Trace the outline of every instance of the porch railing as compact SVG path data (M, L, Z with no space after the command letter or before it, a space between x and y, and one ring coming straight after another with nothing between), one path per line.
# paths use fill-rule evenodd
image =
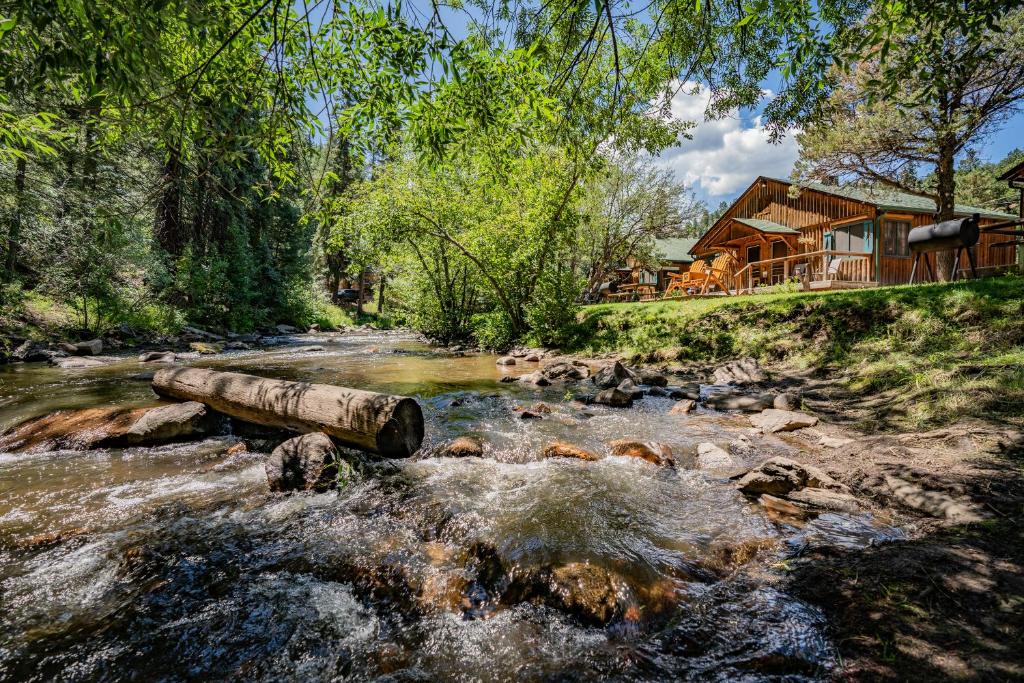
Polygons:
M757 285L770 285L796 277L801 269L796 267L802 264L805 266L807 276L811 282L848 282L870 284L874 282L873 263L873 255L857 252L833 250L819 250L758 261L749 263L734 274L734 286L737 291L752 291Z

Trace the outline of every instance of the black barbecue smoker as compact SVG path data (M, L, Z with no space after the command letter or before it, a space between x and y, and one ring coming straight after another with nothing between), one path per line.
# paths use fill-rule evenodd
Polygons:
M909 283L913 284L922 258L933 282L936 278L934 269L928 255L939 251L956 250L952 276L954 281L958 275L961 257L965 251L969 263L972 277L977 277L973 248L979 242L980 230L980 214L975 214L969 217L950 220L911 229L908 236L908 246L914 257Z

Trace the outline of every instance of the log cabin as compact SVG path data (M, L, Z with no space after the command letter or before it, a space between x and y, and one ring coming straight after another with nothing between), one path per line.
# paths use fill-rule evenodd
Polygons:
M812 182L800 183L760 176L699 239L690 252L700 259L726 252L732 256L732 268L728 278L732 293L748 292L797 278L809 289L850 288L907 283L913 261L907 239L911 228L935 222L936 204L930 199L897 191L835 186ZM983 233L973 252L980 272L990 272L1013 265L1017 261L1015 251L994 245L1004 238ZM1011 214L957 204L956 216L980 215L981 228L1016 217Z
M695 259L690 253L698 240L691 238L667 238L654 241L653 261L634 257L628 257L623 267L615 269L616 288L612 290L605 289L600 293L603 300L619 301L652 298L657 293L662 292L667 288L670 275L686 272Z

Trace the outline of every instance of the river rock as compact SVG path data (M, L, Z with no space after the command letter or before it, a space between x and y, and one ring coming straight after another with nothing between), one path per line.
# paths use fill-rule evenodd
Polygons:
M826 435L822 435L819 440L820 445L826 448L833 449L840 448L854 442L853 439L832 436Z
M818 468L811 465L805 465L780 456L771 458L742 476L737 483L737 487L745 494L754 495L767 494L784 497L792 491L806 487L829 489L848 493L847 488Z
M539 354L535 353L531 353L523 357L523 361L534 363L540 362L541 358Z
M862 507L854 496L848 493L827 489L809 487L789 492L786 496L788 500L827 510L853 513L861 511Z
M700 383L689 383L676 386L667 386L666 389L670 398L678 400L687 399L694 401L700 400Z
M11 357L24 362L46 362L58 358L66 357L68 353L58 350L50 349L47 343L33 340L26 340L12 352Z
M543 374L550 380L580 380L588 378L590 375L589 369L584 365L579 365L566 361L555 361L544 366L542 369Z
M252 348L250 344L246 342L238 340L232 340L227 342L223 345L223 349L233 351L245 350L249 350ZM320 348L318 347L311 347L314 348Z
M103 343L101 339L94 339L89 341L74 343L64 343L60 344L60 348L68 354L77 356L90 355L94 356L102 353L103 347Z
M548 589L551 605L573 615L585 623L599 626L604 625L611 621L619 611L620 596L628 594L628 588L621 578L608 570L593 564L582 562L574 562L556 568L550 571Z
M201 329L194 326L185 326L182 330L181 336L184 341L199 341L204 340L216 342L217 341L223 341L224 337L218 334Z
M816 425L819 419L801 412L786 410L772 409L763 410L759 415L750 416L750 421L752 425L760 429L764 434L793 431Z
M51 358L48 364L64 369L81 369L102 366L117 360L116 358L88 357L73 357Z
M117 407L105 407L76 410L63 410L27 420L0 435L0 451L15 452L43 452L62 449L81 450L100 447L124 435L149 408L128 409Z
M795 411L799 410L802 402L801 396L798 392L792 391L786 391L775 396L773 403L773 408L781 410L791 411Z
M512 366L516 365L516 359L510 356L505 356L497 359L496 364L500 366Z
M645 389L647 395L654 397L664 397L668 396L668 391L664 387L658 386L646 386Z
M601 390L593 399L594 403L616 407L627 407L631 406L634 399L632 394L624 392L617 388Z
M321 327L319 323L314 323L308 328L307 333L312 334L321 332Z
M328 435L320 432L315 432L290 439L277 447L263 464L271 491L308 490L322 491L330 488L333 483L339 458L338 451Z
M671 448L666 444L650 442L643 442L632 440L616 440L609 444L613 455L638 458L662 467L670 467L675 465L675 460Z
M191 342L188 347L193 351L202 355L211 355L220 353L223 349L223 344L219 343L205 342Z
M694 410L696 405L696 401L689 399L683 399L676 402L670 410L668 414L687 414Z
M543 387L551 384L551 381L546 377L542 371L539 370L532 373L520 376L518 380L520 383ZM518 381L513 376L509 381ZM501 381L505 381L503 377Z
M705 400L705 404L709 407L722 411L759 412L774 407L775 394L763 394L749 395L721 392L714 392Z
M661 373L650 369L640 368L633 371L637 378L639 384L661 387L665 387L669 384L667 377Z
M212 411L200 402L189 401L181 403L154 408L145 412L119 440L130 445L146 445L206 435L212 431L217 421Z
M807 509L805 506L768 494L763 494L758 498L758 502L769 511L781 515L795 517L802 517L806 516Z
M639 387L631 380L626 379L616 387L618 391L622 392L630 396L634 400L640 399L646 394L645 390Z
M275 326L275 330L282 335L290 335L299 333L299 330L295 327L290 325L284 324L279 324Z
M736 464L729 452L713 443L708 442L704 442L697 445L697 463L699 468L704 469L727 469L735 467Z
M612 365L604 367L592 376L593 383L600 389L611 389L619 386L623 381L628 380L636 382L638 377L620 362L616 361Z
M586 450L564 442L556 441L545 446L542 452L543 458L572 458L587 461L596 461L600 458L595 454Z
M172 351L151 351L140 354L138 360L144 363L148 362L171 363L175 362L177 359L177 354Z
M433 454L434 457L451 457L455 458L468 457L482 457L484 453L484 444L480 439L470 436L462 436L449 441L437 448Z
M751 358L745 358L726 363L713 371L713 383L718 384L745 384L763 382L768 378L755 359Z

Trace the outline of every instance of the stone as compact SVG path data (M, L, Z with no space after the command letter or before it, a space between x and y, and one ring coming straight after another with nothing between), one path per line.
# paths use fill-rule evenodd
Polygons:
M737 487L744 493L750 495L767 494L784 497L792 491L806 487L829 489L844 492L849 492L845 486L814 466L802 464L780 456L771 458L742 476L737 483Z
M731 361L715 369L713 373L713 383L718 384L745 384L762 382L768 379L755 358L745 358L739 360Z
M321 326L317 323L313 323L308 329L307 333L312 334L321 332Z
M620 596L628 594L628 589L624 581L615 574L599 566L583 562L575 562L557 567L550 572L548 589L551 605L573 615L585 623L600 626L609 623L620 610L619 605Z
M729 452L714 443L704 442L697 445L697 463L699 468L704 469L727 469L735 467L736 464Z
M202 355L211 355L220 353L223 349L223 345L219 343L203 342L191 342L188 347L193 351Z
M675 465L675 460L670 447L665 444L650 442L643 442L632 440L616 440L609 444L613 455L638 458L662 467Z
M689 399L683 399L676 402L670 410L668 414L687 414L693 411L696 405L696 401Z
M300 331L295 327L290 325L284 324L279 324L275 326L275 330L280 334L285 335L297 334Z
M56 358L66 357L68 353L58 350L50 349L47 343L33 340L26 340L12 352L11 358L25 362L46 362Z
M774 398L772 407L776 409L790 411L795 411L800 409L802 401L799 392L788 391L779 394Z
M826 435L822 435L819 441L820 445L826 448L833 449L840 448L854 442L853 439L839 437L835 437Z
M816 425L819 419L801 412L786 410L772 409L763 410L760 414L749 417L753 426L759 428L763 434L782 432L788 432Z
M189 341L203 340L214 341L222 341L225 337L193 326L185 326L182 331L182 337Z
M805 488L793 491L786 495L788 500L814 507L832 511L849 512L853 513L861 511L862 507L854 496L843 492L819 488Z
M232 340L224 344L223 349L226 350L249 350L252 348L250 344L239 340Z
M685 399L696 401L700 400L700 383L689 383L683 385L666 387L669 397L676 400Z
M226 451L224 455L232 456L237 455L248 452L248 448L245 442L238 442L229 447Z
M207 435L212 431L217 421L213 412L202 403L190 401L154 408L147 411L138 419L120 440L129 445L146 445Z
M704 403L709 407L722 411L759 412L774 407L775 394L746 395L722 392L715 392L708 396Z
M94 339L89 341L74 343L61 343L59 348L69 354L78 356L89 355L95 356L103 352L103 343L101 339Z
M639 388L632 380L626 379L617 386L617 390L630 396L634 400L640 399L646 394L643 388Z
M530 362L535 363L540 362L541 358L537 353L532 353L524 356L523 360L526 362Z
M81 369L102 366L117 359L109 358L79 357L64 357L60 358L50 358L49 364L64 369Z
M593 402L598 404L607 405L613 407L628 407L632 405L633 400L633 396L616 388L601 390L594 398Z
M647 395L655 397L664 397L668 396L668 391L664 387L658 386L649 386L645 388Z
M552 363L545 365L542 370L545 376L550 380L566 379L569 380L578 380L585 379L590 376L589 369L584 365L577 365L573 363L565 361L557 361Z
M271 491L309 490L322 491L331 487L334 482L339 456L337 449L327 434L315 432L290 439L277 447L263 464Z
M482 457L484 453L484 444L480 439L470 436L462 436L451 440L443 444L434 451L433 457L450 457L454 458L469 457Z
M138 360L144 363L149 362L172 363L177 360L177 356L175 352L171 351L151 351L140 354Z
M641 368L632 370L637 377L638 383L648 385L660 387L665 387L669 384L666 376L654 370Z
M542 417L541 415L536 413L525 409L520 412L519 417L524 420L535 419L541 419Z
M510 356L505 356L497 359L496 364L500 366L512 366L516 365L516 359Z
M572 458L587 461L596 461L600 458L595 454L586 450L561 441L556 441L545 446L542 452L543 458Z
M550 380L545 376L543 372L539 370L519 377L518 381L525 384L531 384L537 386L547 386L551 384ZM509 376L510 377L509 381L516 381L516 378ZM505 381L503 377L501 381Z
M799 517L805 516L806 512L806 508L784 499L768 494L763 494L758 498L758 502L769 511L786 516Z
M623 381L628 380L635 382L637 381L637 376L616 360L612 365L603 368L593 375L591 379L596 386L600 389L610 389L619 386Z

